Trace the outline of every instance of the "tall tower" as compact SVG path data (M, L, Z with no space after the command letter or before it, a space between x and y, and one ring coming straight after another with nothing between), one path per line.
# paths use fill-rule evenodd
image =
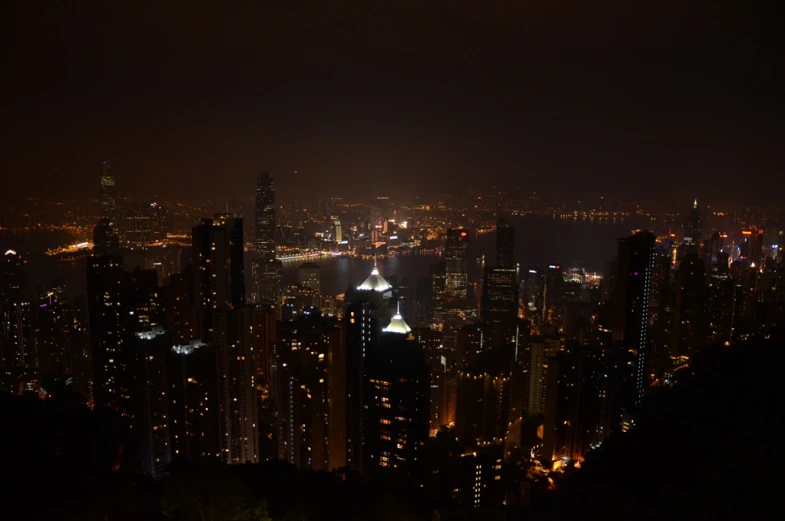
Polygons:
M699 245L702 238L702 222L696 198L694 202L684 226L684 242L690 244Z
M252 263L252 302L280 306L282 293L282 277L283 271L281 262L276 259L276 251L275 234L276 230L275 209L275 193L273 180L269 172L263 172L258 176L255 201L255 239L254 243L256 255Z
M363 471L370 475L407 476L422 456L425 443L428 439L429 401L429 369L422 346L416 341L400 313L396 313L387 327L382 330L379 344L369 352L364 377L364 391L362 397L362 416Z
M445 249L446 272L445 277L445 291L448 299L466 300L467 296L468 272L468 261L467 257L468 243L468 231L464 229L448 229L447 234Z
M273 179L270 173L265 171L259 174L257 180L255 200L255 240L254 244L261 261L274 260L276 252L275 247L275 232L276 228L275 209L275 192Z
M625 352L633 355L632 365L634 372L630 377L628 408L639 406L647 386L649 361L649 312L652 278L655 256L655 236L647 231L638 231L631 237L620 239L617 261L617 274L614 300L616 307L616 315L613 328L614 340L620 341Z
M259 461L259 427L256 389L257 361L254 353L253 320L253 308L245 303L243 220L222 213L193 228L194 320L196 334L217 351L218 371L218 399L222 461L235 464Z
M496 230L496 263L498 267L505 268L514 268L514 228L510 223L503 219L499 219Z
M111 164L108 160L101 163L101 208L102 218L106 218L114 222L116 215L116 204L115 179L111 172Z
M11 381L5 382L16 391L36 390L36 371L38 367L38 358L31 335L30 316L31 312L30 303L25 294L24 281L24 262L22 255L13 250L6 250L0 266L0 365L4 370L4 375L11 375Z

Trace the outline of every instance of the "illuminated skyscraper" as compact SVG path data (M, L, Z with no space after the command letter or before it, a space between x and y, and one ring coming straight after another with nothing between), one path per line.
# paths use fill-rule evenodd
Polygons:
M701 219L697 201L696 198L684 226L684 239L685 243L696 245L699 245L702 239L702 219Z
M254 303L260 304L273 305L277 307L281 305L283 269L281 262L276 260L276 243L275 238L276 230L275 192L272 176L267 172L262 172L258 177L257 182L255 204L255 257L252 262L252 299Z
M496 230L496 265L502 268L514 268L514 228L510 223L503 219L499 219Z
M483 276L483 291L481 303L481 314L484 321L491 323L508 322L514 322L518 315L518 293L517 270L513 268L493 267L486 267Z
M257 180L255 200L255 241L254 243L256 251L262 261L275 260L276 250L275 236L276 228L275 193L273 179L270 173L265 171L259 174Z
M363 405L363 440L364 472L370 475L382 474L397 475L404 479L421 457L428 437L429 415L429 370L422 347L411 334L411 330L400 314L396 314L386 328L382 331L379 344L368 353L364 382Z
M109 161L103 161L101 164L101 212L103 218L107 218L114 222L116 218L116 204L115 179L111 172L111 165Z
M447 234L445 248L445 291L447 299L462 301L467 300L468 270L468 241L469 243L468 231L464 229L448 229Z

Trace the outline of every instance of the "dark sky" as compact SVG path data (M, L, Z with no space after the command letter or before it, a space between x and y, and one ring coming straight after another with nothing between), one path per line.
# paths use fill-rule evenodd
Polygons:
M760 1L635 0L267 1L84 0L55 2L9 0L0 11L2 47L2 138L0 147L1 197L82 195L97 191L98 163L110 158L121 194L216 196L249 193L260 168L270 169L285 192L348 194L432 190L462 182L476 185L495 182L549 191L664 194L715 198L782 199L785 182L782 40L777 34L779 16Z

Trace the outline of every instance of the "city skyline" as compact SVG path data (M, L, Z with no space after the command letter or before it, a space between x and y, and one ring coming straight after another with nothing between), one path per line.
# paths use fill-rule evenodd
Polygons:
M2 15L6 139L0 140L0 446L0 467L11 477L0 519L45 521L286 521L554 521L626 519L758 519L776 514L782 416L778 373L785 350L785 240L783 75L776 17L754 1L562 2L508 0L372 3L347 0L287 3L247 0L226 3L138 0L33 3L14 0Z

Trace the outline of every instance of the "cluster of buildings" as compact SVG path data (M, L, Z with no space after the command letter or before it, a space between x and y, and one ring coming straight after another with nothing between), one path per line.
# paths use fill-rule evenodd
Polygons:
M95 227L92 254L86 259L86 314L69 304L62 288L45 288L29 299L23 289L24 259L14 251L5 252L0 283L2 385L15 392L57 393L70 385L85 395L93 406L117 411L137 441L135 467L159 479L175 459L213 458L232 465L278 458L304 469L329 470L352 468L372 478L410 480L470 508L495 506L521 496L521 482L502 472L503 466L549 471L569 463L579 464L587 452L615 433L632 428L649 386L663 385L704 346L770 334L785 318L785 267L782 247L765 246L762 230L749 226L740 230L738 242L704 224L696 202L685 223L682 242L641 230L618 240L618 251L602 277L556 264L538 266L516 263L514 226L504 218L495 218L496 245L494 258L483 259L478 276L471 275L468 250L474 231L457 226L444 229L442 254L428 278L412 286L374 266L368 277L326 310L319 264L306 262L300 266L298 285L284 286L274 181L268 172L258 176L251 242L242 218L230 212L203 219L191 229L189 253L180 259L181 269L162 275L157 269L125 269L111 174L107 163L102 180L102 218ZM401 229L402 219L385 219L382 206L371 205L364 228L343 231L340 218L333 219L329 240L340 244L348 233L373 255ZM431 444L446 435L461 448L447 460L431 457Z

